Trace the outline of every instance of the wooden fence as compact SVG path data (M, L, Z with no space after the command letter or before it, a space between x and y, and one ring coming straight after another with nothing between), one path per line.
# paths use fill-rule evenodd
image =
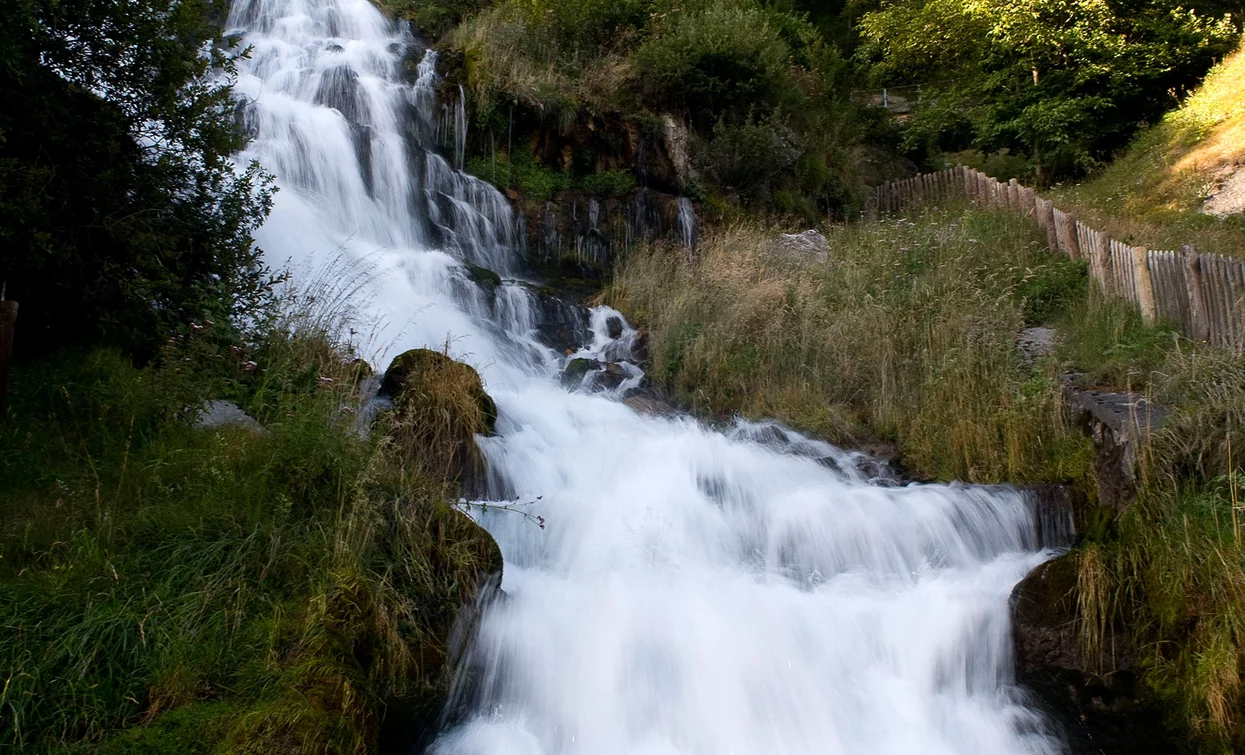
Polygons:
M1189 244L1176 251L1159 251L1127 245L1081 223L1017 181L1001 182L979 171L961 166L879 186L873 192L871 214L894 212L913 204L967 197L980 206L1007 209L1030 218L1045 232L1049 249L1086 261L1091 276L1105 293L1133 302L1148 324L1163 319L1178 325L1188 337L1245 353L1245 262L1217 255L1199 253Z

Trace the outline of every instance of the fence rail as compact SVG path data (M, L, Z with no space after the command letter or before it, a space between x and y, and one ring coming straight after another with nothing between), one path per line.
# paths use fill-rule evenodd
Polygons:
M1045 233L1048 247L1075 260L1085 259L1092 278L1105 293L1131 302L1151 325L1160 318L1178 325L1188 337L1245 353L1245 262L1217 255L1198 253L1192 245L1183 246L1179 251L1163 251L1131 246L1110 238L1103 232L1088 227L1014 179L1005 183L963 165L955 168L879 185L872 194L871 214L896 212L910 205L966 197L978 205L1009 210L1032 219Z

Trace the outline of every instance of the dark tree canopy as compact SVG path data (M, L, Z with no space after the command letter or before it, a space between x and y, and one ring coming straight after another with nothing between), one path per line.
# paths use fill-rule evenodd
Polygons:
M228 325L267 296L272 284L250 235L267 214L271 201L271 182L255 165L237 174L229 158L242 144L229 88L233 62L220 43L217 25L225 7L210 0L11 0L0 5L0 163L0 273L10 298L21 302L19 349L40 350L78 341L109 340L143 352L171 330L203 317Z

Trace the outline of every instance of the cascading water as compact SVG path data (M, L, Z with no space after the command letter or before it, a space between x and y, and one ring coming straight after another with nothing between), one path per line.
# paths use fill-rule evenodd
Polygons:
M1046 753L1059 748L1011 685L1007 598L1014 583L1049 555L1038 547L1034 507L1020 492L964 486L893 486L860 473L859 457L769 425L744 424L719 432L687 418L641 416L616 399L642 376L629 364L622 385L592 394L592 380L567 388L556 377L570 357L625 364L636 336L617 313L601 308L580 329L582 351L567 357L542 345L534 335L543 312L536 294L517 282L477 287L462 264L469 261L512 276L522 270L516 217L498 191L450 166L440 155L435 53L428 52L408 80L414 38L385 20L367 0L237 0L228 23L254 50L239 72L240 109L253 138L246 153L277 175L281 191L259 239L271 262L313 270L342 255L375 271L364 307L382 321L390 354L418 345L444 349L478 367L501 410L497 437L483 439L494 495L527 505L547 523L544 530L504 510L480 515L504 549L506 598L488 606L457 685L454 720L433 747L435 753L776 755L780 753ZM455 111L455 159L462 165Z

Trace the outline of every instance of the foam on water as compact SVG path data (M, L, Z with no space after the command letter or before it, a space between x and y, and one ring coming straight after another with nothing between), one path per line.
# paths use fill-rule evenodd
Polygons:
M853 455L766 424L716 430L686 418L642 417L616 399L643 376L632 366L623 386L601 394L563 388L556 375L567 359L537 342L540 310L535 294L516 282L490 288L471 284L464 260L513 276L522 271L520 224L500 192L461 171L467 124L459 103L438 104L434 53L416 54L413 36L385 20L366 0L237 0L228 23L254 51L239 71L240 112L253 138L245 154L276 174L281 189L271 218L258 235L271 263L313 271L341 255L375 271L365 299L368 312L383 321L390 355L418 345L445 349L478 367L500 408L498 435L481 441L491 467L493 492L545 518L544 530L507 510L480 515L504 550L506 599L491 603L460 671L452 721L432 749L445 754L619 755L835 753L960 755L1056 752L1058 747L1012 686L1007 601L1012 586L1049 554L1038 549L1034 506L1020 492L959 486L892 486L867 478ZM578 356L623 361L637 336L616 311L595 310ZM694 226L688 221L682 232L694 244ZM454 166L440 154L448 140Z

